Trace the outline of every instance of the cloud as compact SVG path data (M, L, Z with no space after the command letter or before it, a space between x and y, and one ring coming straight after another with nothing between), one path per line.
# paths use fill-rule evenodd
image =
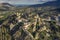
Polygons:
M0 2L7 2L13 4L39 4L50 1L55 1L53 0L0 0Z
M53 1L57 1L55 0L40 0L39 1L44 2Z

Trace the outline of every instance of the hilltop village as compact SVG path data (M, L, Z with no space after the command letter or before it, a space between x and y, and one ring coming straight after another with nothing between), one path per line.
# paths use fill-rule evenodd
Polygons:
M28 6L27 7L25 6L25 7L15 7L9 4L8 5L10 5L10 6L5 6L8 3L4 4L5 5L0 7L0 40L60 40L60 7L55 7L55 6L30 7ZM1 5L1 4L0 4ZM2 5L3 5L3 4Z

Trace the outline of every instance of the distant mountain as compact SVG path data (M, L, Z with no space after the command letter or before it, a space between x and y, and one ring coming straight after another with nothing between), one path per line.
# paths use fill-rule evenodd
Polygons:
M8 3L0 3L0 5L4 6L2 5L7 6L14 6Z
M56 0L58 1L53 1L42 4L45 6L60 6L60 0Z
M53 1L47 2L42 4L30 5L30 7L40 7L43 6L41 7L46 6L59 6L60 8L60 0L56 0L58 1Z
M5 11L10 10L14 10L14 6L8 3L0 3L0 11Z

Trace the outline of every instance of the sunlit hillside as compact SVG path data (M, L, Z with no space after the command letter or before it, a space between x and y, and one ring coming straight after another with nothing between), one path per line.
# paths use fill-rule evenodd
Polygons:
M52 5L54 4L50 5L43 5L48 3L34 5L24 6L15 6L11 4L7 3L1 3L0 6L0 40L60 40L60 7L58 6ZM53 2L49 2L49 4L51 3ZM54 1L53 3L55 3Z

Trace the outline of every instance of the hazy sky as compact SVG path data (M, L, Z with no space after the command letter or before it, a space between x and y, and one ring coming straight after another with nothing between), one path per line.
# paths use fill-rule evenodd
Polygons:
M7 2L13 4L39 4L44 3L50 1L56 1L54 0L0 0L0 4L2 2Z

